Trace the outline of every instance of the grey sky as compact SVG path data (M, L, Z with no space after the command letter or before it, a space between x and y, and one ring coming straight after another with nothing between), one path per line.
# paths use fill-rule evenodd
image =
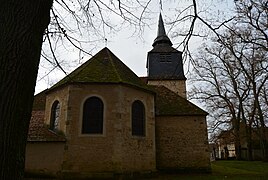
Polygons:
M99 41L93 46L87 47L93 49L91 52L93 55L106 46L122 61L133 71L139 76L146 76L147 72L146 67L147 52L152 49L152 45L157 33L157 26L160 9L159 1L153 1L149 8L151 12L150 17L149 26L144 28L143 32L140 36L136 35L132 36L135 30L130 27L126 27L116 33L106 33L107 43L105 40ZM171 26L167 23L175 19L177 11L182 11L185 7L191 3L191 1L182 1L168 0L163 2L162 9L161 11L165 25L166 31L175 47L183 38L174 38L173 35L188 27L181 24L181 27L174 27L170 30ZM36 88L36 93L48 88L66 75L63 72L57 68L52 71L53 67L42 60L40 65ZM78 50L70 46L62 44L62 47L58 47L58 59L66 70L69 73L91 57L90 56L86 56L77 63L79 58ZM204 16L211 16L211 18L220 18L224 16L228 16L229 9L231 9L233 1L231 0L209 0L211 1L199 0L199 6L201 10L205 10L211 14L204 14ZM202 43L202 39L193 38L191 41L191 47L193 51ZM46 47L44 47L44 52L48 51Z

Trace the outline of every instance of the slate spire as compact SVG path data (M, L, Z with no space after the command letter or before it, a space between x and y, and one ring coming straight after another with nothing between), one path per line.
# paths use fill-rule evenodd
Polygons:
M182 52L179 51L172 47L172 43L166 33L161 13L160 13L159 17L158 30L156 39L154 41L152 50L148 52L147 61L147 67L148 79L156 81L157 80L183 80L185 81L186 79L184 75L182 59Z
M164 25L161 13L160 13L159 17L158 28L157 36L155 40L154 39L153 47L158 44L167 44L171 46L172 46L172 43L166 34Z

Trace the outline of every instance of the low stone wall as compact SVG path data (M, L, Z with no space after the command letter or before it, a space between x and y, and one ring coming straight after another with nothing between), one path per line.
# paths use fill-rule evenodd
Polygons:
M28 142L26 147L26 151L25 168L26 173L48 176L55 176L61 171L62 159L63 161L64 142Z

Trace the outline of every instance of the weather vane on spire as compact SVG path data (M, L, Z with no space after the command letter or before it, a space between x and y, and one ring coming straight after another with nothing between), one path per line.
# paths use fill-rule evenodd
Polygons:
M162 0L159 0L159 4L160 12L163 10L162 5Z
M107 47L108 40L106 39L108 38L103 39L105 40L105 47Z

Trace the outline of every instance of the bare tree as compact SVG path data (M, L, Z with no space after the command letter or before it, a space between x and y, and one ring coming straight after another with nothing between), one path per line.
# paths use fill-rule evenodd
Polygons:
M68 66L71 65L76 67L83 62L84 57L92 56L91 52L100 44L108 43L109 39L107 35L116 33L121 30L126 28L130 28L134 31L131 32L133 36L140 36L150 20L152 12L149 7L151 0L144 0L134 1L126 0L122 1L112 0L113 1L95 0L90 1L84 0L78 0L74 1L64 0L55 0L51 12L51 21L45 32L43 46L41 64L48 68L47 73L43 74L40 78L41 79L45 78L50 73L57 69L61 71L66 75L69 71ZM76 63L73 59L72 61L61 54L66 53L71 49L75 49L78 53Z
M236 17L232 19L233 23L227 23L223 24L223 30L220 31L209 25L208 26L214 33L215 41L211 47L205 49L206 54L199 58L195 62L196 67L200 80L212 86L212 92L205 89L198 89L199 97L207 102L211 101L208 107L215 112L216 109L219 116L225 115L226 111L230 116L224 117L230 120L228 122L234 130L236 141L237 157L240 157L239 149L240 129L241 123L246 131L246 135L248 143L249 159L251 159L251 128L255 126L261 130L259 132L264 156L264 160L267 160L267 140L265 134L266 128L265 117L267 117L266 111L267 107L265 103L266 94L263 93L267 87L267 60L267 1L257 0L259 1L236 1ZM215 97L225 101L215 104ZM219 120L215 125L227 122L223 120Z
M237 159L241 159L240 137L240 123L242 119L244 111L243 106L244 101L248 94L248 87L245 78L244 74L238 69L236 69L237 63L234 58L224 47L218 46L211 47L213 48L207 47L205 48L205 52L201 57L197 59L195 64L198 77L194 79L199 83L199 87L195 87L191 93L195 96L194 98L202 100L209 111L215 120L211 122L210 126L214 131L216 128L227 129L225 128L233 129L235 139L236 155ZM238 78L242 81L237 81Z

